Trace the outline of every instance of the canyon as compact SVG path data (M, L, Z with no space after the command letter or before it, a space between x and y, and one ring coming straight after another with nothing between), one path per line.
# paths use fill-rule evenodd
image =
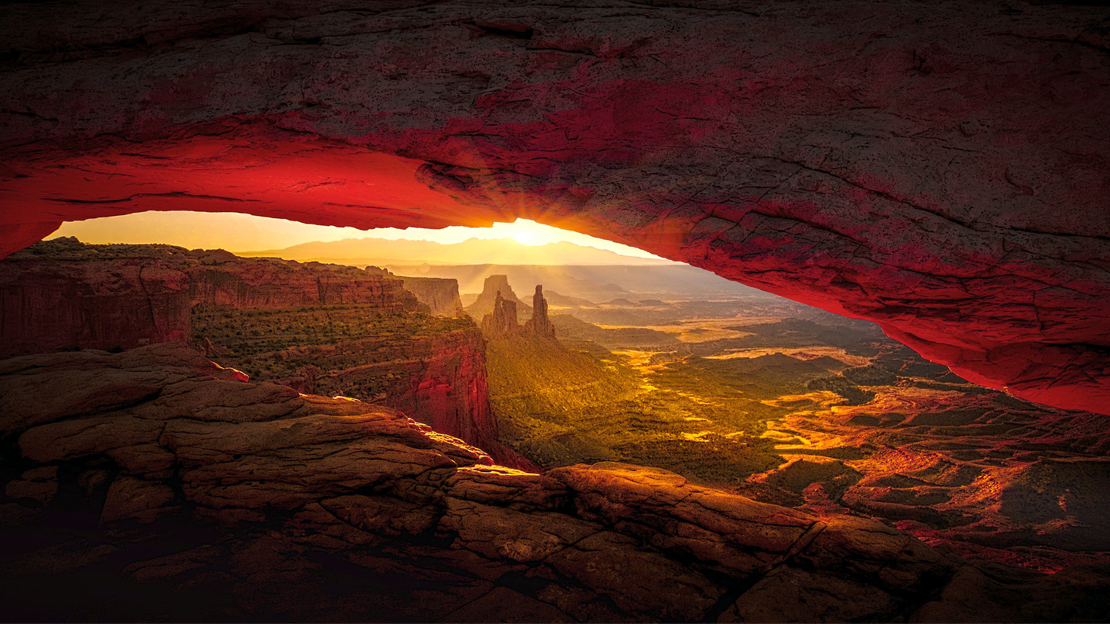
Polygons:
M485 372L485 344L476 326L465 319L429 318L426 306L405 288L416 282L420 296L454 317L462 315L454 280L396 278L380 270L262 258L243 259L224 251L190 250L169 246L139 245L88 246L72 239L54 239L11 256L0 265L0 357L77 349L122 350L159 342L189 342L227 366L241 369L253 378L284 383L302 391L367 399L398 409L440 431L488 449L502 461L516 466L519 459L501 452L496 424L489 412Z

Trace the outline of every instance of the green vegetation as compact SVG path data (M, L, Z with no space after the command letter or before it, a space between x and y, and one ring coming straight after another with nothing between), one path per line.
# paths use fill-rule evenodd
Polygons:
M743 335L697 342L681 341L669 329L666 316L722 311L714 305L687 303L669 306L659 302L657 309L629 305L598 321L611 324L614 319L658 323L648 327L604 328L568 315L553 316L561 344L518 338L490 340L487 356L491 404L498 419L503 442L543 467L602 461L620 461L668 469L705 484L738 485L745 490L758 486L742 482L749 476L775 468L784 461L774 447L786 444L791 454L814 454L844 460L858 459L866 455L857 449L798 449L805 436L783 423L789 416L826 411L830 400L841 405L862 405L875 398L875 387L926 382L962 387L946 368L924 362L912 351L889 343L873 325L816 316L820 321L762 316L716 319L678 318L686 335L697 336L700 330L735 329ZM894 426L896 419L867 417L877 426ZM930 376L931 380L903 377L908 373Z
M773 453L773 441L758 436L766 429L766 419L782 417L788 410L765 405L755 397L748 397L734 383L714 370L723 365L703 359L692 365L684 361L661 365L650 371L631 366L628 360L594 345L580 350L529 337L490 340L487 352L491 404L499 422L502 441L538 464L547 467L602 461L619 461L668 469L704 483L738 483L750 475L779 465L783 460Z
M192 333L196 345L212 352L222 364L238 368L257 379L274 380L296 375L302 367L313 366L334 370L364 365L375 361L376 352L395 352L398 346L424 336L431 336L459 329L475 329L473 322L466 318L450 318L410 312L389 313L368 305L346 305L275 309L242 310L227 306L211 306L199 305L192 310ZM370 386L359 390L358 396L373 397L385 389ZM351 343L357 343L357 348L343 348Z

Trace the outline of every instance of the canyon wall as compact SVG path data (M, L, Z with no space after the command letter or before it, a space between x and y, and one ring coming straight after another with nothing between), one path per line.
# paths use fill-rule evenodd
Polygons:
M495 451L500 460L517 465L527 463L503 452L497 441L497 426L489 410L486 382L485 343L478 329L467 320L425 324L415 312L428 309L396 279L379 270L265 258L240 258L224 251L190 250L164 245L84 245L72 238L41 242L0 262L0 357L76 349L123 350L157 342L191 342L226 365L245 370L263 380L284 382L303 391L362 398L395 408L439 431ZM432 295L458 294L453 280L430 280ZM335 331L336 323L349 323L343 334ZM262 364L296 362L293 368ZM361 339L351 331L375 334ZM299 345L275 350L277 344Z
M340 395L354 397L396 409L442 433L457 437L483 449L499 449L497 424L490 413L486 380L485 341L476 327L408 337L398 336L294 347L272 354L277 359L310 362L313 368L311 387L300 386L303 391L328 396Z
M316 223L359 227L483 225L520 216L636 246L811 305L880 323L888 334L974 381L1050 405L1107 412L1110 401L1110 209L1108 10L1103 7L995 2L933 4L847 0L822 3L688 2L561 7L548 3L294 2L215 5L120 1L108 3L12 4L1 9L8 36L0 44L0 254L30 244L64 221L148 210L231 210Z
M55 239L5 259L0 266L0 357L73 349L125 349L156 342L185 341L190 337L190 310L197 304L225 305L241 309L273 309L290 307L353 304L369 306L388 314L419 309L418 301L402 288L401 282L350 267L267 259L243 259L221 250L191 250L163 245L86 246L73 239Z

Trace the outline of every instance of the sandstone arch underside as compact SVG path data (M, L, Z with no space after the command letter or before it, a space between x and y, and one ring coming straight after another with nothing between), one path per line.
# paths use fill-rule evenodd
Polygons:
M482 225L519 216L640 247L827 310L879 322L888 334L973 381L1048 405L1110 413L1110 52L1110 11L1102 8L989 3L779 2L567 3L282 2L215 6L203 2L148 0L141 3L50 3L4 6L0 44L0 254L6 255L49 234L60 222L148 210L236 211L314 223L362 227Z

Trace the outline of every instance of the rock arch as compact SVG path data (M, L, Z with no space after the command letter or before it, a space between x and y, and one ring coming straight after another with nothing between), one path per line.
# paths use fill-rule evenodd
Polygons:
M924 4L854 1L825 3L673 2L657 6L618 1L563 8L545 3L251 2L228 7L151 0L5 5L0 75L0 255L45 237L59 222L147 210L233 211L353 227L479 225L520 216L632 245L828 310L877 321L892 336L971 380L1049 405L1110 413L1110 112L1109 10L1092 7L981 3Z

